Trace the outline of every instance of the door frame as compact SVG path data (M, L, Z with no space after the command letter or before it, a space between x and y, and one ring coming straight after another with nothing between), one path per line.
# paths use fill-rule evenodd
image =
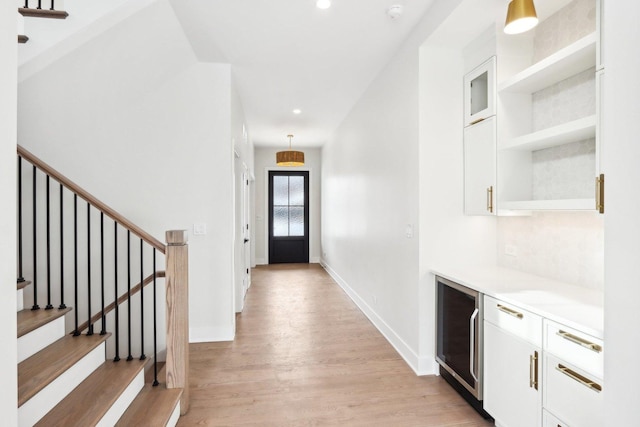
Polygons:
M274 171L307 171L309 175L309 224L309 234L308 238L309 244L309 263L311 263L312 258L312 252L314 237L312 230L312 226L315 220L311 207L311 203L313 187L312 167L265 167L264 174L264 212L265 212L263 224L264 224L264 243L265 263L268 264L269 258L269 187L269 172Z

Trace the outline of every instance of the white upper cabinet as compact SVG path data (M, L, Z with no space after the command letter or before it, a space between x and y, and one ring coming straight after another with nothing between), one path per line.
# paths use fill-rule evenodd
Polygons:
M496 58L494 56L464 76L464 125L467 126L471 125L495 115L495 110Z
M494 190L495 186L496 138L496 120L494 116L464 129L464 210L466 215L494 215L495 197Z

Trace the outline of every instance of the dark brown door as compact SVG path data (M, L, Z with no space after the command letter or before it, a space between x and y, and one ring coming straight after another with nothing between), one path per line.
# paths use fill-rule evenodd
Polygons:
M269 263L309 263L309 171L269 171Z

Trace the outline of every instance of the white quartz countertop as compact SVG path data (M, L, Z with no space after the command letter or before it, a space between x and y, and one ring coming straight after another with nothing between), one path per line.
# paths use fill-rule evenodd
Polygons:
M579 330L600 339L604 339L603 292L564 283L542 277L500 267L467 268L457 267L448 268L431 268L432 273L457 283L512 304L554 321Z

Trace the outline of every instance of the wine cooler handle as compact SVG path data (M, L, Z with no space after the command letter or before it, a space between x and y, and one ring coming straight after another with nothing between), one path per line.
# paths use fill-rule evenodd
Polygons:
M478 308L475 308L470 318L470 362L469 360L470 366L470 372L475 381L478 382L479 380L475 372L475 343L476 345L475 328L476 320L479 313Z

